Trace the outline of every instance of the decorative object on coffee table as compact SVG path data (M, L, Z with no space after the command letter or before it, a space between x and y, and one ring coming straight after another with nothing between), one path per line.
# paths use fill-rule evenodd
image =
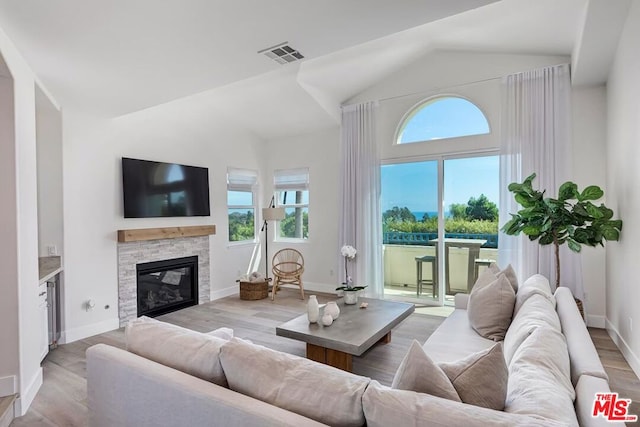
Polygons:
M337 319L340 313L340 309L335 301L330 301L325 305L324 312L325 315L328 314L333 318L333 320Z
M328 326L332 325L333 321L333 317L329 314L325 314L322 318L322 323L324 326Z
M319 318L319 305L317 299L315 295L310 295L309 298L307 306L307 311L308 319L310 323L317 323L317 322Z
M352 277L348 273L348 263L355 258L357 252L355 248L349 245L344 245L341 249L341 254L344 258L345 268L345 280L342 285L336 288L336 290L342 290L345 304L351 305L357 303L357 292L367 287L365 286L354 286Z
M339 303L341 312L340 319L334 322L331 327L323 327L317 324L309 324L306 313L276 327L276 335L302 341L307 344L306 353L307 358L351 372L352 368L352 356L360 356L378 342L383 343L389 343L391 339L391 330L403 320L413 313L415 308L413 304L366 298L361 298L361 302L369 304L366 310L361 309L356 306L349 306Z

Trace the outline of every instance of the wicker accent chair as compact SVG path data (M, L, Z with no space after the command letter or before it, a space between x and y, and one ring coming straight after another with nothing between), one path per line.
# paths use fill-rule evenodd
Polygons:
M286 248L277 252L274 256L272 262L272 270L274 277L274 281L272 289L272 300L274 300L277 292L281 284L290 284L300 286L301 297L304 301L304 291L302 277L304 270L304 258L300 252L291 248Z

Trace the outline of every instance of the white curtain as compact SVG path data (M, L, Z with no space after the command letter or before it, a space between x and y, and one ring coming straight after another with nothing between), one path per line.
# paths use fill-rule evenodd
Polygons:
M510 182L520 182L535 171L534 188L546 189L545 196L556 197L559 186L572 177L571 108L570 70L568 63L506 76L502 82L503 95L501 125L500 188L500 227L510 219L510 213L520 209L507 187ZM525 279L536 272L548 277L553 287L556 280L555 259L553 245L541 246L537 241L531 242L525 235L509 236L500 232L499 257L500 263L505 265L511 263L518 273L518 277ZM564 244L560 249L561 265L561 284L570 288L577 298L583 299L584 293L582 281L580 256L570 251Z
M378 147L375 136L375 114L378 103L370 102L362 104L342 107L342 127L341 150L342 154L340 199L341 203L339 241L340 245L350 245L356 248L357 252L356 258L349 263L349 274L353 279L355 285L368 285L366 295L380 298L383 293L382 256L382 231L380 205L380 164ZM339 276L344 280L344 269L342 268ZM340 257L341 263L345 261Z

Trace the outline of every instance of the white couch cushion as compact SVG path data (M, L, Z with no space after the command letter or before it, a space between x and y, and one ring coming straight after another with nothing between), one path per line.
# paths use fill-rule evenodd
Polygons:
M575 396L575 392L570 379L570 365L567 347L564 337L559 331L545 326L541 326L534 330L516 351L509 368L508 390L505 408L506 412L522 414L537 414L563 423L569 426L578 426L573 403Z
M220 349L227 341L222 339L143 316L128 323L125 329L126 349L130 352L202 379L227 387L227 382L219 360Z
M496 280L485 286L474 286L471 292L467 310L471 326L482 336L497 341L503 340L506 332L511 322L515 300L515 293L510 283L504 274L500 274Z
M520 287L516 296L516 300L513 313L514 317L528 298L534 295L541 295L550 301L555 310L556 301L551 291L549 281L545 276L538 274L534 274L525 281Z
M459 360L469 355L489 348L493 346L495 342L481 336L471 328L467 314L467 310L460 309L456 309L450 316L446 318L438 328L432 333L423 346L424 351L428 354L430 358L436 362L450 362Z
M566 338L571 364L571 373L572 383L576 386L581 376L588 375L604 379L607 382L608 378L588 331L585 326L584 320L580 314L571 290L565 287L559 287L556 291L554 296L557 302L557 312L562 329L563 334Z
M363 398L363 406L367 427L412 426L447 427L455 426L474 427L511 427L515 426L524 427L555 427L563 424L535 415L531 416L507 413L445 399L426 394L402 390L397 390L382 386L374 379L367 388Z
M227 341L233 338L234 334L233 329L222 327L220 328L216 329L207 333L207 335L223 339Z
M230 389L332 426L362 426L365 421L362 406L362 397L370 379L356 375L300 357L280 352L234 338L223 346L220 357Z
M548 326L559 332L561 331L560 323L556 312L552 304L545 296L538 294L533 294L527 298L519 311L515 314L511 324L505 336L504 343L504 353L507 366L511 363L513 356L518 348L527 337L537 328L541 326ZM521 292L525 289L524 287Z
M411 346L397 370L392 383L392 388L396 389L407 390L430 394L436 396L460 402L461 400L451 381L445 372L434 362L429 357L420 346L418 341L414 340Z

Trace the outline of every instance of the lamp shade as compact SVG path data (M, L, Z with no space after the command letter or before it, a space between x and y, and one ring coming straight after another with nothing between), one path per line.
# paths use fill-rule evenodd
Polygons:
M264 221L277 221L285 219L285 209L282 207L275 207L271 208L262 208L262 217Z

